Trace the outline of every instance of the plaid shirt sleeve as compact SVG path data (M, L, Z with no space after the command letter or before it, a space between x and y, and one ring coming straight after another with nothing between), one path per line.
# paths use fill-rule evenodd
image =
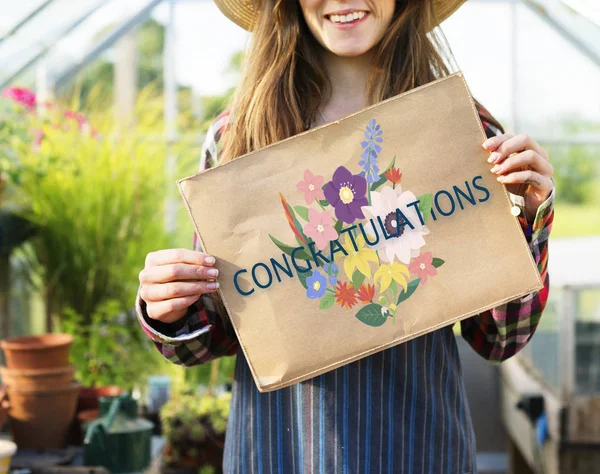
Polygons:
M530 224L522 215L518 218L541 276L544 285L543 289L484 312L461 322L461 331L464 338L476 352L486 359L495 362L501 362L516 354L526 345L533 335L537 327L547 302L549 291L549 277L547 269L548 259L548 241L552 226L554 214L554 202L555 190L553 189L547 200L538 208L534 221ZM488 137L496 135L499 131L483 120L484 128ZM516 202L517 196L510 194L511 199Z
M236 354L239 345L236 335L220 297L216 294L208 294L204 295L188 309L187 315L177 323L167 324L149 318L146 309L146 304L137 292L136 311L138 319L144 331L154 342L158 349L164 357L175 364L189 366L198 365L219 357ZM201 154L200 172L217 164L219 140L230 119L230 114L226 111L218 117L208 130ZM194 250L201 251L200 243L194 234Z

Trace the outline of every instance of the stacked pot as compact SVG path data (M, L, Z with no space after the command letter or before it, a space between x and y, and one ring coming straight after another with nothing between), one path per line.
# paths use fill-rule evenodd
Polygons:
M73 338L66 334L45 334L40 336L30 336L3 340L0 344L5 354L6 367L0 367L0 373L3 382L7 387L10 404L9 419L10 431L15 442L20 449L49 449L65 447L68 433L75 414L80 386L74 379L75 367L69 364L69 353Z

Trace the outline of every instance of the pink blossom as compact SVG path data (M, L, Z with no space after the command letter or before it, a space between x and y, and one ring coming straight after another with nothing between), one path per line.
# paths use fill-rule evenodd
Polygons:
M303 228L305 234L313 239L317 247L321 250L325 249L325 248L330 241L337 239L338 234L332 224L332 217L330 211L325 211L321 212L313 209L309 209L309 221Z
M36 105L36 97L35 93L30 90L25 88L13 87L9 87L3 91L3 97L7 98L31 111L35 109Z
M43 138L44 140L45 135L43 131L44 130L37 130L34 134L34 150L38 150L41 145Z
M321 176L314 175L311 171L307 169L304 173L304 181L297 182L297 189L304 193L306 203L310 205L315 199L324 199L324 194L322 188L325 179Z
M85 116L83 114L77 113L73 111L67 111L63 114L65 118L70 119L77 121L79 127L82 127L87 124L87 120Z
M430 276L434 276L437 275L437 269L432 265L432 261L433 257L431 252L427 252L419 255L413 258L408 267L410 272L420 278L421 278L421 283L425 284Z

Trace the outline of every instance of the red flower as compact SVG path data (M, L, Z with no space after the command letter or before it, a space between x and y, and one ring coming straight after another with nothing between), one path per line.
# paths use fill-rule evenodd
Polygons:
M431 252L420 254L420 255L414 258L409 265L409 270L412 274L416 275L421 279L421 283L425 284L430 276L434 276L437 275L437 269L432 265L432 261L433 257Z
M339 282L335 289L335 297L338 304L344 308L349 309L353 307L357 303L356 296L356 290L350 285L345 282Z
M374 285L369 285L363 283L357 293L358 298L363 304L367 304L371 302L374 297L375 289Z
M21 105L31 111L35 109L36 105L36 97L35 93L30 90L25 88L14 87L10 87L5 89L2 95L16 103Z
M384 175L388 180L389 181L394 184L399 184L402 180L402 174L399 170L398 168L391 168L391 169L387 171Z

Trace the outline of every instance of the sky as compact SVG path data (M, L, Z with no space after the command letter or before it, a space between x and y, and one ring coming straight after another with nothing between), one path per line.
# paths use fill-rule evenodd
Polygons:
M508 121L516 114L518 127L533 128L536 133L556 133L548 124L560 117L581 117L600 123L600 69L547 26L528 8L519 5L516 10L516 42L513 47L511 22L512 8L508 1L480 2L469 1L442 26L457 62L464 74L474 96L499 118ZM184 0L178 2L175 15L176 37L176 73L179 84L190 85L197 95L219 94L232 85L231 78L223 73L232 54L244 48L249 40L249 34L225 18L210 0ZM57 66L82 57L99 30L149 0L112 0L65 39L53 45L50 62ZM49 41L68 20L69 13L74 19L85 4L92 5L100 0L58 0L53 10L49 9L43 19L22 34L21 43L34 39L40 41L40 30ZM3 13L0 17L0 34L17 18L41 0L0 0L0 6L12 5L10 9L2 8ZM589 18L600 23L600 15L592 3L598 0L565 0L591 12ZM9 52L18 61L19 37L0 47L0 59ZM168 6L163 4L155 8L152 16L163 24L168 17ZM511 72L515 67L517 80L513 82ZM514 86L516 100L511 99Z

